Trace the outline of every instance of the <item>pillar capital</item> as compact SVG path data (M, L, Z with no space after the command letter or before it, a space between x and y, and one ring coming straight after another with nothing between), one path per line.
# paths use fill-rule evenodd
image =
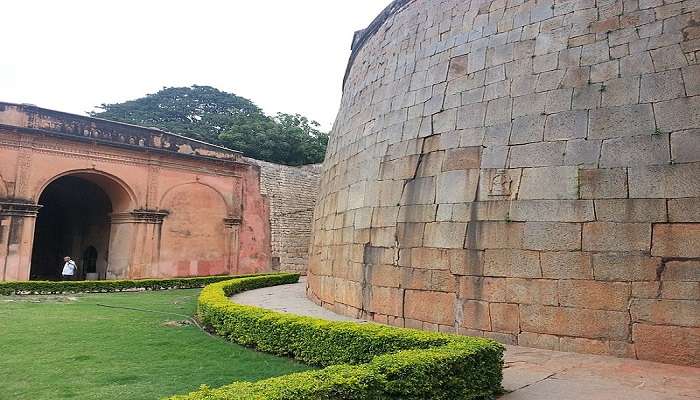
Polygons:
M111 223L115 224L130 223L162 224L163 220L170 213L166 210L159 210L139 209L126 212L111 214Z
M29 201L16 200L12 199L5 199L0 201L0 216L9 216L32 217L36 217L37 213L42 206Z

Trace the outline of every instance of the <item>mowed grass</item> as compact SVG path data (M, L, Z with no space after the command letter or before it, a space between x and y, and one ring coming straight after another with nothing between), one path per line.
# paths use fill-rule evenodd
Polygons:
M310 367L291 360L257 352L208 335L195 326L179 324L175 322L185 320L184 316L102 307L97 304L145 309L193 316L199 289L150 292L58 296L0 297L0 399L156 399L197 389L202 384L217 387L238 380L256 380L306 370Z

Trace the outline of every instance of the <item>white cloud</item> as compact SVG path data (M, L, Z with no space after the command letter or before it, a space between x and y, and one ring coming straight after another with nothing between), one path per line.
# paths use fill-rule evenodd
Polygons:
M0 61L0 100L30 103L67 112L83 113L104 102L120 102L154 92L164 86L209 85L252 99L267 112L299 112L322 123L329 130L339 106L342 80L354 31L366 27L390 0L294 0L223 1L219 0L182 1L126 0L109 2L80 0L74 1L29 0L4 4L0 36L3 49Z

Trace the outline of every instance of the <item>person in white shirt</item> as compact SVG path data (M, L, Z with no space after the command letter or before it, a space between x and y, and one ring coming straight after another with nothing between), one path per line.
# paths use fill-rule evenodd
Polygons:
M75 275L76 275L77 270L77 266L75 262L68 256L67 256L65 257L64 258L64 264L62 272L62 279L65 280L73 280Z

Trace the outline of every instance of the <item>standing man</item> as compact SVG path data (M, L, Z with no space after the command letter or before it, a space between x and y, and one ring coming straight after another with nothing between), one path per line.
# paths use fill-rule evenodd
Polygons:
M62 280L73 280L75 275L76 275L77 270L77 266L75 262L68 256L64 257L64 264L62 272Z

